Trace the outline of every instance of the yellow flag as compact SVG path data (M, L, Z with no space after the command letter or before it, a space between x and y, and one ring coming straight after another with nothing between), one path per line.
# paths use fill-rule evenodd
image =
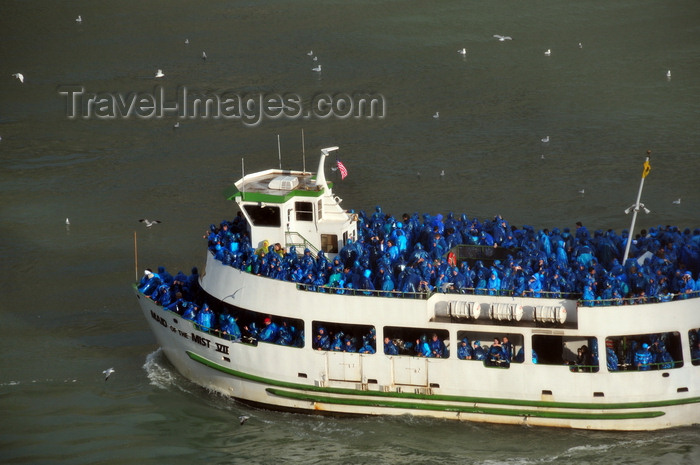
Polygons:
M642 177L645 178L646 178L649 173L651 169L651 167L648 159L644 163L643 168L643 172Z

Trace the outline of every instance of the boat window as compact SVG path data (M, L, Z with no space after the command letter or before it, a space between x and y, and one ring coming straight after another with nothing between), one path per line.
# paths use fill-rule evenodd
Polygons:
M287 346L300 348L304 347L304 321L300 319L285 317L281 315L275 315L242 309L226 303L207 295L206 301L215 314L214 321L218 322L216 329L211 332L220 337L232 339L224 333L229 316L233 318L240 333L241 342L257 344L259 342L264 342Z
M506 368L512 363L521 363L524 361L523 350L523 343L524 337L520 334L509 334L490 332L458 331L457 336L458 337L456 353L458 358L462 360L482 361L486 366L496 366Z
M692 364L696 366L700 365L700 329L693 329L689 331L689 341L691 352L691 356Z
M449 332L446 330L439 330L429 328L384 327L384 352L388 355L402 355L435 358L449 358Z
M538 364L551 365L566 365L570 367L570 371L575 372L599 372L599 360L597 339L594 337L576 336L534 335L532 341L534 354L533 359L536 357Z
M280 208L275 206L267 206L249 205L251 204L243 206L246 212L251 219L254 226L273 227L278 227L281 225Z
M610 336L606 338L606 361L609 371L638 371L661 370L683 367L683 363L681 339L678 332L660 333L617 336Z
M314 350L325 350L330 351L372 354L376 352L376 329L370 325L364 325L342 324L324 321L314 321L312 324L312 346Z
M295 206L296 218L297 221L313 221L313 204L310 202L295 202Z
M321 200L319 200L317 204L317 214L318 220L321 220L322 218L323 207L322 209L323 201Z
M339 249L338 248L338 236L333 234L321 234L321 247L324 252L329 253L338 253Z

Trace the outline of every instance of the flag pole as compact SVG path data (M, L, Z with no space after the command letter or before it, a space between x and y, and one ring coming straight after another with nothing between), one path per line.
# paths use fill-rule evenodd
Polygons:
M137 233L138 232L134 231L134 251L135 271L135 277L137 283L139 281L138 264L137 237Z
M628 258L631 244L633 239L634 229L638 211L642 207L647 215L650 211L640 202L645 178L649 173L651 168L650 165L650 160L651 150L648 150L646 159L643 166L643 170L636 202L625 210L626 215L633 210L633 214L630 229L624 254L622 265L624 266Z
M304 131L302 127L301 131L302 147L302 154L303 168L303 172L306 173L305 162L305 148Z

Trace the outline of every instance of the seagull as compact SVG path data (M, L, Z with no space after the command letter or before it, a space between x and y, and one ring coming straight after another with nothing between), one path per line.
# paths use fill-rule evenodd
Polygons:
M203 51L202 54L202 59L205 60L207 59L207 56L205 51Z
M155 75L155 78L161 78L165 76L161 69L158 69Z
M66 218L65 222L66 226L70 226L70 223L69 218Z
M433 115L433 118L437 118L435 119L439 118L439 111L437 112Z
M22 83L24 82L24 78L23 74L19 73L16 73L11 76L15 77Z
M320 64L319 65L313 68L312 67L312 71L317 72L321 72L321 68L322 68Z
M81 15L77 15L79 16L75 19L75 22L80 23L82 23L82 19Z
M240 424L243 425L246 421L250 419L250 416L246 415L241 415L240 417L239 415Z
M317 62L318 60L317 56L314 56L312 60L312 61Z
M511 40L513 39L509 36L504 36L496 34L492 36L499 39L497 40L501 41Z
M154 224L158 224L162 222L158 220L149 221L151 220L145 219L140 219L139 222L145 223L146 227L149 228L153 226Z
M445 169L441 170L440 176L443 177L445 176L445 171L443 170Z
M680 205L681 203L681 198L677 198L679 199L673 201L673 205L674 204Z
M666 74L666 77L670 79L671 77L671 72L669 69Z
M313 50L309 51L307 54L308 56L312 56L313 54Z
M108 369L103 371L103 374L105 374L105 381L107 381L111 374L115 372L115 370L114 368L110 368Z
M585 189L580 189L579 192L582 196L583 195L585 194Z
M545 155L543 154L541 154L541 159L545 159Z
M180 127L180 125L179 121L177 122L173 125L173 129L176 129Z
M583 48L583 46L581 42L578 43L579 48Z
M462 55L466 55L467 51L466 52L466 48L461 48L463 49L458 50L458 53Z
M551 49L547 49L544 53L545 56L551 56Z
M544 143L548 143L550 139L550 137L548 136L546 136L540 140Z
M189 40L187 37L184 43L186 44L184 45L189 45Z

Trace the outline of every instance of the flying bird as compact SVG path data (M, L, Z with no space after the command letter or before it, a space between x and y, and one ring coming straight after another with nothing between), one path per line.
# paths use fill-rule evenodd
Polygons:
M504 36L496 34L492 36L496 38L500 41L512 40L513 39L509 36Z
M583 195L585 194L585 189L580 189L579 192L582 196Z
M164 77L164 73L163 72L161 69L158 69L155 75L155 78L160 78Z
M313 68L312 67L312 71L317 72L321 72L321 68L322 68L320 64L319 65Z
M673 205L674 204L680 205L681 203L681 198L677 198L679 199L673 201Z
M544 143L548 143L550 139L550 137L548 136L546 136L540 140Z
M466 52L466 48L461 48L463 49L458 50L458 53L462 55L466 55L467 51Z
M246 421L250 419L250 416L246 415L242 415L238 417L241 425L243 425Z
M148 229L149 228L151 227L155 224L158 224L162 222L158 220L149 221L151 220L145 219L141 219L137 221L144 223Z
M103 371L103 373L105 376L105 380L106 382L111 375L111 374L115 372L115 370L114 368L110 368L108 369Z
M545 56L551 56L551 49L547 49L544 53Z
M22 73L16 73L11 76L16 77L22 84L24 81L24 77Z

